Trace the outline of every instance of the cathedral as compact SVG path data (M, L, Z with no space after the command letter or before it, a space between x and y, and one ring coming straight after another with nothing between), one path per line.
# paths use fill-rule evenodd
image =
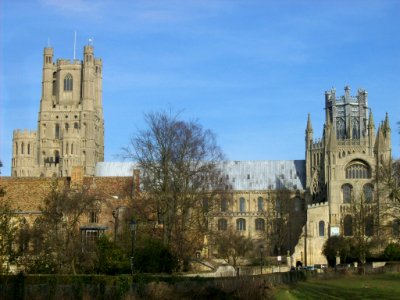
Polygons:
M324 243L331 235L352 236L355 220L351 210L352 202L361 198L370 208L376 204L377 187L374 178L375 171L383 163L391 159L391 132L388 117L375 128L372 110L368 105L368 92L359 88L356 95L351 95L350 87L345 86L344 95L337 96L335 89L325 92L325 121L322 138L315 139L310 114L305 125L305 159L300 160L230 161L224 164L223 173L230 185L220 198L220 203L207 213L209 229L215 232L223 232L231 229L253 239L258 246L268 242L271 255L286 255L292 262L300 261L306 264L327 263L321 251ZM13 140L12 177L73 177L79 168L82 177L103 178L132 178L135 165L131 163L104 162L104 125L102 109L102 60L94 57L94 48L88 44L84 49L83 61L58 59L55 63L52 48L44 48L42 90L37 131L19 130L14 131ZM206 239L204 255L211 258L214 254L213 243ZM371 228L379 221L371 215L367 221ZM366 229L366 236L373 235L372 229Z

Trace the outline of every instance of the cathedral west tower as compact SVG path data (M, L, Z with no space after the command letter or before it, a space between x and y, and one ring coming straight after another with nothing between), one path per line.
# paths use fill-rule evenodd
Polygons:
M94 172L96 163L104 160L104 124L102 108L102 60L94 57L94 49L92 45L86 45L84 49L83 60L74 60L58 59L54 62L54 48L45 48L43 56L42 93L38 118L38 131L15 130L13 136L12 176L19 177L51 177L63 177L70 176L73 166L81 166L85 175L92 176Z

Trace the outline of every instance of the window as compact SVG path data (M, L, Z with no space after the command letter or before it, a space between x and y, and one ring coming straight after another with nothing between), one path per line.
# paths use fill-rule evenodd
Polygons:
M60 139L60 126L57 122L57 124L55 124L55 137L56 139Z
M281 201L280 199L277 199L275 203L275 208L278 213L280 213L282 208Z
M258 200L257 205L258 203L258 211L261 212L264 210L264 201L262 197L259 197Z
M84 240L86 250L90 251L94 250L95 245L100 235L98 230L83 230L83 242Z
M18 154L18 144L16 141L15 146L15 154Z
M344 227L344 236L352 236L353 234L353 230L352 225L353 227L352 217L350 215L346 215L344 219L343 225Z
M76 121L74 124L74 129L79 129L79 125Z
M202 200L202 204L203 210L204 212L208 212L209 210L209 200L206 198Z
M297 212L302 210L302 202L300 198L298 197L296 197L294 203L294 210Z
M352 138L355 139L359 139L360 137L359 123L357 119L355 118L353 118L352 121L352 127L353 125L352 132Z
M364 185L363 189L365 202L367 203L371 203L373 200L373 187L369 184L365 185Z
M69 126L69 124L67 123L65 123L65 128L68 132Z
M222 200L221 198L221 212L226 212L227 210L227 199L223 198Z
M350 184L346 184L342 186L342 191L343 203L351 203L352 197L352 186Z
M21 154L24 154L24 142L22 142L21 145Z
M244 198L240 198L239 201L239 211L241 212L245 212L245 200Z
M60 157L59 152L57 149L55 152L54 150L55 164L58 164L60 161Z
M400 219L396 219L398 220L394 220L392 225L393 227L393 236L396 237L400 237Z
M242 219L237 219L236 224L236 226L237 230L241 231L245 231L246 229L246 223L245 219L240 218Z
M265 220L260 218L259 218L255 220L255 229L259 231L264 231L265 229Z
M346 179L362 179L371 178L371 174L370 169L367 165L362 162L354 162L346 168Z
M338 118L337 121L336 125L337 129L337 139L345 139L346 137L346 129L345 122L344 118Z
M218 229L219 231L223 231L227 230L227 220L225 219L219 219L218 222Z
M321 220L319 223L319 236L322 237L320 236L325 236L325 222Z
M30 143L28 143L27 148L27 154L30 155Z
M373 216L370 215L365 218L365 235L370 237L371 236L373 235Z
M64 78L64 91L72 91L73 87L73 79L71 74L67 74Z
M98 223L98 212L94 211L93 211L89 213L89 223Z

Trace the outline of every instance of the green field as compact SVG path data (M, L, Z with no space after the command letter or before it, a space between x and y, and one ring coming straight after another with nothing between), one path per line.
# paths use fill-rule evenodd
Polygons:
M394 274L367 275L363 276L345 276L340 278L330 279L310 279L305 282L300 282L294 286L286 287L279 287L276 292L274 298L279 300L288 299L318 299L322 300L327 299L349 299L353 300L358 299L377 299L381 300L386 299L400 299L400 274Z

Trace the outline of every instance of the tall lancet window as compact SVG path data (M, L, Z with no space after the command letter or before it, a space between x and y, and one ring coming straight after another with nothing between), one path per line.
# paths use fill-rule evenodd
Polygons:
M359 139L360 137L360 129L359 122L357 118L353 118L352 121L352 138L355 139Z
M72 91L73 87L73 79L71 74L67 74L64 78L64 91Z
M337 121L337 139L345 139L346 137L346 131L345 122L344 118L338 118Z

